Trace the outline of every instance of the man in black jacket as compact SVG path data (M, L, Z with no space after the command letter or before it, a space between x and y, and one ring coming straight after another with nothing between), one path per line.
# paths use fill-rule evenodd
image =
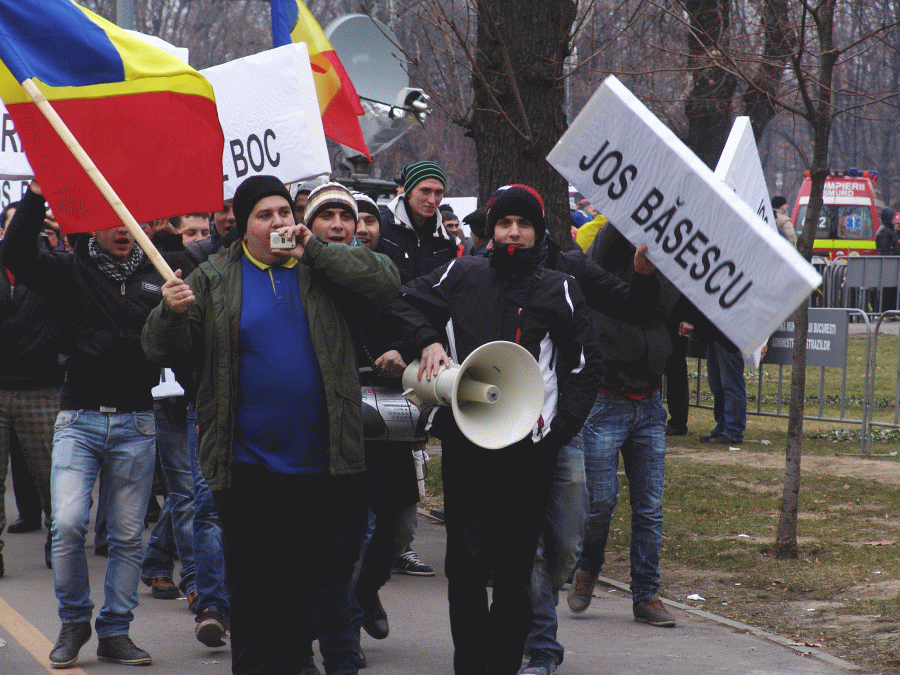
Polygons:
M495 339L518 343L533 355L544 373L545 393L540 419L527 437L498 450L484 450L462 435L448 408L439 408L431 418L430 431L443 441L442 470L447 521L446 573L449 581L450 622L455 646L454 665L456 674L513 675L518 671L532 616L529 588L540 526L545 514L558 451L579 431L594 399L599 376L600 352L584 298L576 282L569 275L539 267L540 251L535 245L546 231L542 198L530 186L510 185L496 191L487 205L487 232L495 244L489 258L465 256L403 286L401 298L390 310L402 326L411 355L421 355L420 377L432 378L450 361L444 343L455 361L462 362L474 349ZM493 571L493 605L488 607L485 584ZM516 518L507 517L509 504L517 504ZM563 366L558 372L557 355Z
M659 599L659 561L663 520L662 509L666 443L664 410L661 403L660 387L666 361L672 350L666 320L679 294L670 284L666 284L655 307L646 308L646 320L638 323L619 322L608 316L599 317L598 325L604 356L601 380L595 403L584 429L585 461L590 504L579 567L567 599L569 607L575 613L585 611L590 603L593 589L603 564L612 511L617 502L619 456L621 452L628 481L631 506L631 587L635 620L668 627L675 626L675 619ZM593 261L625 281L631 281L635 271L632 264L634 248L609 222L597 236L588 253Z
M126 665L150 664L151 656L133 644L127 634L137 604L144 517L151 488L155 453L155 426L151 388L159 382L159 369L146 359L139 339L148 312L160 302L163 281L127 229L121 226L79 239L73 254L63 255L40 251L37 244L44 220L45 202L39 186L33 182L6 233L1 254L3 265L34 292L58 299L62 320L71 325L74 338L61 395L53 446L51 475L54 579L62 628L49 660L54 668L73 666L81 647L90 638L93 603L89 596L85 543L92 488L99 474L102 492L107 494L109 553L105 582L106 598L94 624L99 638L98 658ZM171 259L173 265L189 272L189 259L184 253Z
M51 567L50 547L51 507L50 480L50 462L54 422L59 410L59 388L64 377L59 355L63 349L63 338L57 318L58 309L51 300L33 292L18 280L12 272L0 266L0 354L4 355L0 363L0 533L6 521L3 495L5 491L4 484L12 443L17 442L28 468L18 478L31 482L30 490L38 489L39 509L35 515L36 529L40 529L40 510L44 513L48 532L45 554L46 566ZM0 554L0 576L4 576L3 558ZM10 527L10 532L26 530Z
M543 524L531 579L533 624L524 649L530 660L520 675L551 675L563 661L564 648L557 638L558 623L556 609L560 590L575 567L582 539L587 499L583 434L579 433L560 452L557 458L551 494ZM658 302L659 284L654 265L646 258L646 246L638 247L632 257L636 272L629 285L603 269L584 255L580 249L564 252L546 235L541 245L540 266L569 274L577 281L590 309L639 327L647 322Z
M456 242L443 226L441 213L438 208L444 195L446 180L443 170L434 162L423 160L407 166L402 173L404 192L389 203L383 212L382 249L400 270L401 284L423 275L450 261L457 256Z

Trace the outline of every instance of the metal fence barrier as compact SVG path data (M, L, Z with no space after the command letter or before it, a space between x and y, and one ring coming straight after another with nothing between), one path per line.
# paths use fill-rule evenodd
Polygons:
M868 313L858 308L836 308L844 311L840 313L846 316L844 336L837 336L848 340L851 320L861 324L865 332L865 347L861 373L856 363L850 365L846 356L846 341L844 345L844 356L840 361L818 359L808 350L807 363L807 395L811 390L811 383L815 381L808 376L811 369L818 368L818 403L813 412L805 405L804 420L859 425L861 429L860 454L869 454L871 446L871 426L900 427L900 376L897 380L893 398L894 415L892 422L873 421L872 414L875 397L875 380L874 376L876 341L873 337L874 331ZM757 389L755 406L748 406L747 415L788 418L790 384L785 382L785 368L790 362L782 359L781 363L772 363L769 354L757 371ZM712 410L713 406L703 402L703 388L705 359L694 350L688 355L697 359L697 367L689 402L690 406ZM826 414L825 403L831 392L826 392L826 368L836 368L841 369L841 381L840 394L837 400L839 415ZM777 365L779 375L772 385L775 389L774 411L762 409L765 397L764 386L766 369ZM858 404L859 418L849 415L851 406L848 397L848 373L855 378L858 374L862 379L862 387ZM897 371L900 372L900 342L898 340ZM900 316L900 311L887 312L887 317ZM877 326L881 325L884 316L879 316Z

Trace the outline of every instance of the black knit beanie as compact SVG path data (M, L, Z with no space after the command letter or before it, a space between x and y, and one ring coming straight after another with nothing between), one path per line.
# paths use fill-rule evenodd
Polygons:
M532 187L521 184L512 184L500 188L494 192L487 203L486 226L486 233L489 238L493 238L494 227L498 220L506 216L517 215L530 221L535 231L535 242L540 242L543 238L546 231L543 202L538 192Z
M256 175L247 179L238 186L233 199L233 209L236 223L236 227L242 238L246 232L249 216L258 202L265 197L274 195L283 196L289 205L293 206L293 201L283 183L277 177L269 175Z

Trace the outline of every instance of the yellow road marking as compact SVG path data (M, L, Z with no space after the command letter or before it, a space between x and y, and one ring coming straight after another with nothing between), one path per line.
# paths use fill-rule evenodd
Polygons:
M32 654L37 661L49 672L60 672L50 667L49 656L53 644L10 605L0 597L0 625L21 645ZM83 669L76 667L64 670L69 675L87 675Z

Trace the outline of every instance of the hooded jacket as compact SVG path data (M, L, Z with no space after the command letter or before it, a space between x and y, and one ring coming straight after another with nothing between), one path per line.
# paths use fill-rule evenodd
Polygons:
M382 210L380 247L398 268L402 284L428 273L457 257L458 251L455 240L444 228L440 209L419 231L414 227L404 195L399 195Z

